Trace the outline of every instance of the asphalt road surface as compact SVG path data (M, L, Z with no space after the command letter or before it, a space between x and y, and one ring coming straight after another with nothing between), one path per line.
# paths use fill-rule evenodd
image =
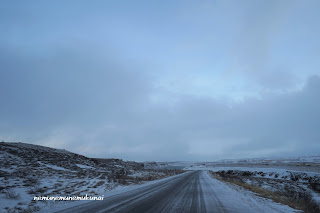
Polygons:
M255 200L254 201L255 206L250 206L249 198L243 198L239 199L241 193L231 189L223 188L225 184L211 178L206 171L193 171L176 176L163 181L156 182L133 190L107 197L102 201L94 201L74 207L60 211L58 212L69 213L101 213L105 212L120 213L157 213L161 212L165 213L172 212L177 213L181 212L182 213L188 212L197 213L216 212L214 213L237 212L288 212L287 210L279 211L272 206L272 208L267 208ZM260 208L254 208L258 206Z

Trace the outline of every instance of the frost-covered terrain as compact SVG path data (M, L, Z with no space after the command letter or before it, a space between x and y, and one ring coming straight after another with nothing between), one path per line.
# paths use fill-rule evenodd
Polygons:
M103 212L112 213L116 212L127 213L142 213L146 212L159 213L193 212L206 213L257 213L261 212L274 213L289 213L300 212L285 205L274 202L271 200L260 197L251 192L236 186L230 185L215 179L211 177L207 171L191 171L179 175L156 181L130 189L131 190L124 189L112 194L112 196L108 196L105 200L97 202L89 202L71 207L71 204L59 209L53 209L52 213L57 211L63 213L72 213Z
M89 196L99 196L123 186L137 184L177 174L181 172L177 170L157 170L145 169L143 163L124 161L117 159L104 159L90 158L63 150L55 149L47 147L22 143L8 143L0 142L0 212L33 212L49 206L55 205L55 203L72 202L70 201L33 201L33 196L83 196L87 194Z
M212 171L213 177L251 190L265 197L272 197L278 202L282 202L290 205L296 208L301 209L307 212L320 212L319 205L320 207L320 156L310 156L306 157L286 158L268 159L262 158L234 160L222 160L211 162L183 162L179 161L173 162L151 162L147 165L151 168L174 168L178 167L187 170L205 170Z
M266 197L272 197L279 202L283 202L292 206L302 209L306 212L320 212L320 156L313 156L309 157L304 157L284 159L254 159L232 160L224 160L213 162L192 162L184 165L186 170L211 170L214 177L224 181L244 187L259 193Z
M117 199L113 202L126 203L120 211L129 212L133 209L147 210L152 207L155 212L160 212L164 209L170 212L176 208L201 212L209 212L213 209L217 209L221 212L298 212L302 209L306 212L319 212L316 206L320 203L319 188L320 177L319 168L319 156L287 159L264 159L230 160L211 162L149 162L141 163L112 159L106 159L90 158L63 150L22 143L0 143L0 213L48 211L62 210L74 206L79 210L92 209L91 205L100 210L113 208L109 200ZM33 201L34 196L85 196L104 196L105 202L96 201L94 205L87 201ZM182 169L187 170L207 170L183 173ZM82 203L86 206L79 207Z

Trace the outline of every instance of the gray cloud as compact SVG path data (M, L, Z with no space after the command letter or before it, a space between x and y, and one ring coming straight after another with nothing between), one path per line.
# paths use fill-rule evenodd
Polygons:
M298 31L293 31L291 24L302 17L310 22L308 30L317 19L310 19L317 10L313 10L305 16L290 17L301 7L296 3L288 9L285 4L266 3L266 7L254 4L240 3L241 8L227 2L207 3L199 7L187 6L179 18L181 5L176 3L168 12L168 17L163 17L165 7L141 3L125 6L108 3L92 5L82 2L75 9L73 3L56 2L52 3L12 5L8 3L1 10L0 25L4 30L0 37L0 140L16 140L62 148L91 156L124 158L130 160L210 160L221 158L318 154L320 135L318 129L320 118L320 77L316 75L310 78L310 73L318 73L315 57L310 49L299 46L292 48L292 44L301 43L309 37L306 47L313 47L319 31L300 36ZM205 94L215 93L224 95L232 88L262 89L266 89L259 99L248 98L239 103L226 104L228 97L218 99L201 96L197 88L191 93L174 91L188 90L198 73L202 73L196 85L208 84L210 89ZM161 87L170 76L171 70L175 79L173 89ZM290 91L308 77L302 90ZM284 27L297 34L287 36ZM237 71L234 79L227 77ZM302 30L304 21L297 24ZM182 50L173 46L182 46ZM280 90L278 94L272 92Z
M148 84L147 76L136 72L134 67L129 70L124 69L121 64L114 59L110 55L98 56L94 50L85 48L80 49L70 47L66 49L55 49L50 52L43 52L42 56L37 55L37 57L22 55L18 52L10 54L7 52L1 52L1 82L0 87L1 109L0 113L3 121L11 128L14 127L27 132L31 129L54 127L61 124L76 123L82 124L88 122L100 123L101 121L118 119L119 116L124 117L142 103L144 97L150 90Z
M40 56L23 56L17 53L2 52L0 95L1 136L5 139L15 139L63 148L93 156L108 157L117 157L141 160L207 160L224 157L236 157L270 155L315 153L319 148L320 135L317 128L320 124L320 115L318 111L320 107L320 79L317 75L310 78L303 90L279 95L265 95L261 100L251 99L235 104L231 108L221 102L211 98L202 98L194 96L177 96L175 103L153 103L150 98L152 94L162 92L152 86L153 79L140 69L133 66L122 67L119 59L112 60L111 54L104 57L90 49L70 48L68 49L55 49Z

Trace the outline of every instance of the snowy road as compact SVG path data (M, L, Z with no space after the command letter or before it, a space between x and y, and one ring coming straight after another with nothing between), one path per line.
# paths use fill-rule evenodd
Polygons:
M122 212L139 213L148 212L152 213L165 212L214 212L218 213L233 212L266 212L270 213L275 212L295 212L294 210L286 206L278 204L260 197L254 195L250 192L228 185L210 177L206 171L194 171L151 184L115 195L106 198L102 201L95 201L60 211L68 213L93 212Z

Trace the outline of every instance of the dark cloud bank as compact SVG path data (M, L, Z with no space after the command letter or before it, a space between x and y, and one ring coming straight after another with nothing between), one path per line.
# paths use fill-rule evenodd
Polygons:
M240 103L235 103L231 107L220 101L210 98L177 95L154 87L154 80L143 66L130 65L111 54L102 54L89 48L78 48L74 47L70 49L58 48L48 51L25 55L19 50L1 48L0 57L0 118L0 132L1 140L16 140L62 148L91 156L124 158L130 160L213 160L219 158L228 158L274 156L285 156L319 154L320 146L320 76L311 76L302 90L278 94L265 94L259 99L249 98ZM152 96L162 94L175 101L152 101Z

